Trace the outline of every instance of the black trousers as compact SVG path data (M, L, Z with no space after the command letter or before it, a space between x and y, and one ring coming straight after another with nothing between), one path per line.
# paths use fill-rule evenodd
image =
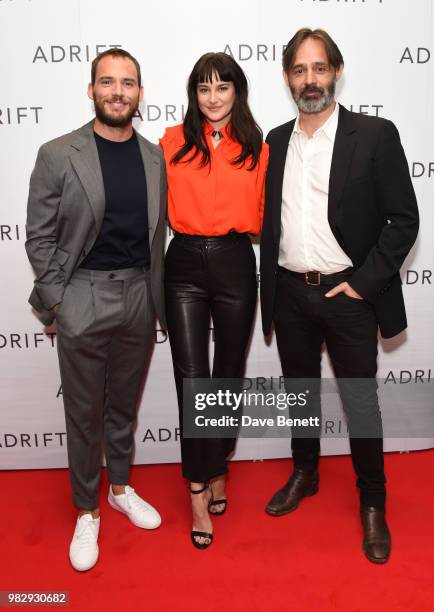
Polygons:
M377 322L372 306L364 300L350 298L341 293L332 298L323 297L331 286L310 286L301 278L284 269L279 267L275 304L274 321L277 342L284 378L307 378L319 380L321 376L321 345L325 341L340 389L342 402L348 421L352 458L357 477L357 485L360 490L360 501L363 506L384 507L386 494L384 469L382 429L375 378L377 370ZM295 467L308 468L316 467L319 459L320 444L319 437L302 438L292 437L292 450ZM341 392L348 379L366 379L366 384L360 385L355 394ZM350 275L344 273L333 285L346 280L350 283ZM317 403L312 403L311 410L320 412L319 395ZM362 431L368 432L367 437L351 434Z
M168 248L165 263L165 284L167 323L172 354L180 417L182 469L184 477L193 482L203 482L227 472L227 456L233 451L236 440L232 438L186 438L183 434L183 378L241 378L244 372L246 351L251 331L257 298L256 263L249 235L232 232L224 236L210 237L176 234ZM211 373L209 362L209 343L211 318L214 331L214 355Z

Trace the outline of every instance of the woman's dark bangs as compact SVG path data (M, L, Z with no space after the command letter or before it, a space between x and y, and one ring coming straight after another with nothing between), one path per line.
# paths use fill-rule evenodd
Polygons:
M214 76L217 76L218 80L225 82L234 82L234 74L229 65L217 58L208 58L198 70L198 78L197 83L211 83Z

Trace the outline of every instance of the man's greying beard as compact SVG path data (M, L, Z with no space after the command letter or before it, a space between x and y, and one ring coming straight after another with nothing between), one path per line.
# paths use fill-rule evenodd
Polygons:
M93 96L96 117L98 118L100 122L110 127L125 127L129 125L139 106L139 98L134 106L130 105L128 112L124 115L111 115L106 113L103 103L108 101L106 100L101 103ZM122 101L122 96L114 96L108 102Z
M292 96L300 111L307 113L317 113L322 111L329 107L334 100L335 93L336 81L333 80L328 88L324 88L311 85L306 85L298 94L295 88L291 87ZM313 98L304 98L305 93L317 93L319 97Z

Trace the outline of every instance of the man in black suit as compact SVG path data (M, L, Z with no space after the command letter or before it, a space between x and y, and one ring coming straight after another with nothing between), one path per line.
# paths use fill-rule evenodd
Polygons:
M325 340L338 382L349 428L351 452L359 489L363 530L363 549L370 562L383 563L389 559L391 540L385 517L385 484L382 431L375 378L377 369L377 330L386 338L394 336L407 327L399 270L416 238L418 227L417 205L406 160L396 128L391 121L350 112L334 101L335 86L343 71L343 58L337 46L325 31L305 29L298 31L288 44L283 55L284 78L300 111L297 118L272 130L266 138L271 151L266 184L266 203L261 245L261 302L264 335L269 335L273 321L284 378L289 379L310 379L318 383L311 404L312 413L319 413L319 390L321 347ZM270 515L279 516L295 510L301 499L318 491L319 433L298 438L293 429L292 444L294 470L287 484L272 497L266 509Z

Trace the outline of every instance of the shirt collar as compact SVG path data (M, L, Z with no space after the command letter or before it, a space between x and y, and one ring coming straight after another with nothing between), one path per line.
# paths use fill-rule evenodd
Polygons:
M209 122L205 120L204 123L204 134L207 135L211 135L215 130L215 129ZM229 123L225 125L227 126L221 127L219 131L221 131L223 135L223 137L228 137L228 129L230 125L230 123Z
M330 141L334 142L338 123L339 109L339 104L337 101L333 112L327 120L321 127L316 130L315 134L321 131L323 131ZM295 122L293 132L299 134L304 132L300 127L299 122L299 114L298 114Z
M293 133L298 134L302 133L302 131L299 124L299 117L300 119L299 113L296 118L293 130Z

